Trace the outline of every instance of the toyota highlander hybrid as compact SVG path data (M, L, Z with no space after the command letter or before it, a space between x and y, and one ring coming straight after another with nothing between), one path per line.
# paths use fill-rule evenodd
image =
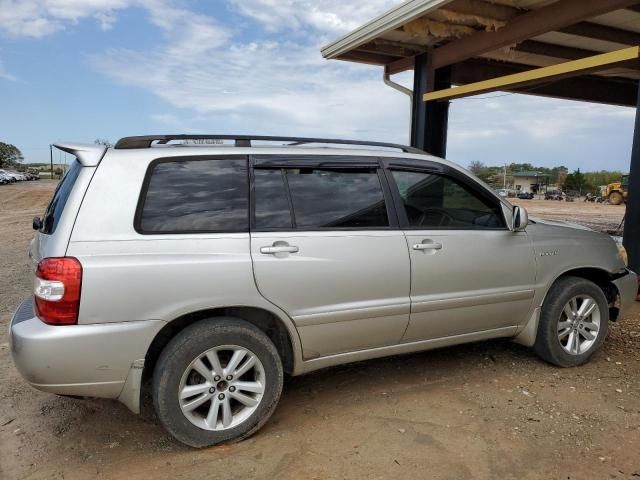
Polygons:
M245 438L257 430L271 417L281 394L284 374L297 375L333 365L505 336L532 348L545 361L564 368L584 364L604 342L608 327L635 298L638 288L636 275L625 267L620 249L609 236L575 225L530 218L460 166L406 146L338 140L274 137L161 135L123 138L114 146L64 144L57 147L77 157L57 188L43 217L34 219L35 236L29 251L34 273L34 293L19 306L10 325L11 354L21 375L36 388L54 394L118 399L138 414L142 389L149 388L160 423L179 441L197 448ZM195 138L205 144L175 144Z

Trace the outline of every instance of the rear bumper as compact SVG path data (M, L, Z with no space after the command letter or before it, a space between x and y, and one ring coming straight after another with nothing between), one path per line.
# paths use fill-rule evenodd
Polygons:
M630 270L627 270L628 274L622 276L613 281L617 288L620 296L620 315L626 313L631 305L635 302L638 294L638 276Z
M83 325L51 326L44 323L34 316L32 299L27 299L19 306L10 323L10 342L12 357L17 368L26 381L39 390L58 394L110 398L119 398L133 364L141 365L151 342L164 323L158 320Z

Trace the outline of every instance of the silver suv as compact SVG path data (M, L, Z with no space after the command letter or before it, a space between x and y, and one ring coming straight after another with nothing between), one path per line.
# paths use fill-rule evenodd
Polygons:
M638 288L636 275L624 267L623 254L609 236L574 225L531 219L461 167L404 146L302 138L168 135L123 138L112 149L94 145L56 145L77 158L58 187L42 219L34 219L35 236L30 251L34 272L34 294L19 307L11 322L12 355L18 370L34 388L62 395L114 398L138 414L142 388L149 388L160 423L178 440L195 448L242 439L257 431L272 415L281 394L284 373L297 375L333 365L505 336L532 348L545 360L562 368L582 364L603 344L608 326L635 298Z

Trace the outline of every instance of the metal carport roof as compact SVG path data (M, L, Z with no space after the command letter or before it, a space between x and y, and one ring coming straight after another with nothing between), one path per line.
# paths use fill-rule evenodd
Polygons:
M640 4L631 0L409 0L322 48L322 54L325 58L381 65L391 74L414 68L415 55L429 52L434 69L451 65L453 84L462 85L583 58L640 44ZM512 91L629 106L636 106L636 80L640 79L640 65L636 61L600 70L567 82L561 81L531 89L514 87Z

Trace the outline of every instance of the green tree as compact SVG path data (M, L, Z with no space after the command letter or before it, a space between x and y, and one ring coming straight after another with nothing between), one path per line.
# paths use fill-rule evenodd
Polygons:
M94 144L101 145L103 145L107 147L112 147L113 145L110 141L106 139L101 139L99 138L94 140Z
M487 168L485 164L479 161L472 161L469 166L469 170L473 173L478 177L484 181L486 181L491 177L494 172L491 169Z
M620 182L623 172L617 171L608 171L602 170L595 172L589 172L585 173L585 178L586 182L596 187L603 185L607 185L614 182Z
M589 190L589 185L586 184L585 179L585 174L581 173L579 168L571 174L567 175L566 180L564 186L566 191L576 191L581 193L585 191Z
M23 160L23 156L18 148L11 144L0 142L0 168L14 167Z

